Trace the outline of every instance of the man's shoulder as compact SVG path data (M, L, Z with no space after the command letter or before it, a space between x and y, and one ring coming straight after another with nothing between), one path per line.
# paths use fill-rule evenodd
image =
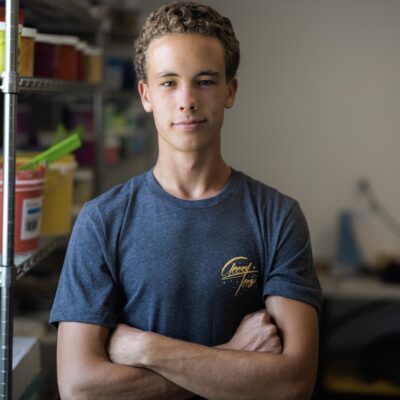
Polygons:
M297 200L290 196L282 192L276 188L270 185L252 177L244 173L239 171L238 174L240 174L242 180L247 191L249 196L260 206L264 208L272 210L274 209L289 210L298 204Z
M145 187L146 176L147 172L140 175L132 177L131 179L124 183L115 186L91 200L86 203L82 211L87 214L91 214L95 213L100 215L103 218L111 215L112 216L118 213L124 212L128 206L130 202L135 201L139 194Z

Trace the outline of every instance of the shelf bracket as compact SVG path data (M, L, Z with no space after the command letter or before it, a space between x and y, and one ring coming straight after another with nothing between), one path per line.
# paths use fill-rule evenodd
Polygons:
M15 72L6 71L2 73L2 84L1 88L3 93L6 94L17 94L19 86L18 81L18 74L19 73Z
M11 288L15 280L16 274L16 270L15 266L11 267L3 265L1 265L0 268L0 287L3 288Z

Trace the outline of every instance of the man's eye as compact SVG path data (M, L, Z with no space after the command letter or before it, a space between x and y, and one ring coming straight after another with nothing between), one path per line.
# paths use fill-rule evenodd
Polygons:
M174 82L172 81L165 81L167 82L163 82L162 81L161 86L167 87L170 87L174 85Z
M200 80L198 83L199 86L209 86L214 84L214 81L210 80Z

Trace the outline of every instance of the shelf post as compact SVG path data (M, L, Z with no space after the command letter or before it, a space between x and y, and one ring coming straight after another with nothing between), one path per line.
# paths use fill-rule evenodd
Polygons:
M102 78L96 91L93 98L93 107L96 149L94 176L94 186L93 195L97 196L103 192L103 187L102 182L104 178L104 165L105 161L104 152L105 148L104 115L104 82L105 64L104 53L106 37L110 27L110 23L107 17L104 14L102 20L96 34L96 45L103 51L101 74L102 74Z
M4 94L4 140L3 169L2 184L3 188L2 221L2 249L0 281L1 292L0 331L0 399L12 399L12 363L13 317L12 313L13 303L13 284L15 280L14 251L14 230L15 196L16 156L15 144L16 126L18 82L18 27L19 0L6 0L6 29L5 52L5 70L2 75L3 79L2 90Z

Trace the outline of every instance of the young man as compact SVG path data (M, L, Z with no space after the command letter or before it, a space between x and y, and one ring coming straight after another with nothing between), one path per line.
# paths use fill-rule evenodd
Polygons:
M305 399L311 396L316 373L318 337L317 314L321 304L321 292L313 267L309 237L306 222L296 201L228 166L221 156L221 130L225 109L233 106L237 89L236 73L239 62L239 47L230 22L208 6L181 2L161 7L148 18L136 43L136 66L142 103L146 111L153 113L158 134L159 156L154 169L102 195L85 206L75 224L50 320L58 326L58 375L61 398L66 399L186 399L196 397L219 399Z

